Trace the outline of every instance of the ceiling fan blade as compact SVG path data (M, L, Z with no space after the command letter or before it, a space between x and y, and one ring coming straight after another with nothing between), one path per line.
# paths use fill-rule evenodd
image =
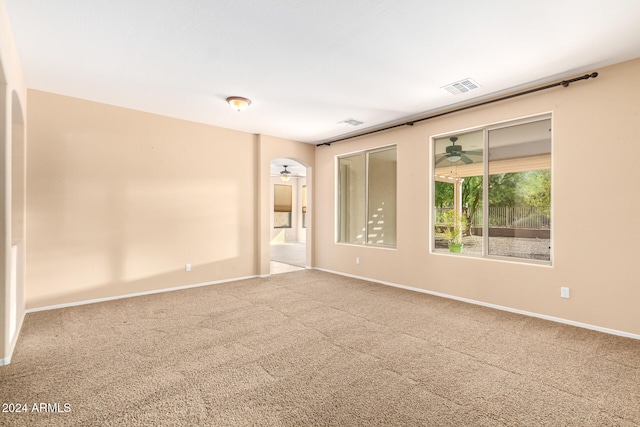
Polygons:
M484 153L480 150L478 151L462 151L462 153L472 155L481 155Z
M473 160L468 157L464 154L461 154L460 156L462 161L466 164L474 163L473 162Z
M434 165L438 165L440 163L448 157L447 155L444 155L438 159L435 163Z

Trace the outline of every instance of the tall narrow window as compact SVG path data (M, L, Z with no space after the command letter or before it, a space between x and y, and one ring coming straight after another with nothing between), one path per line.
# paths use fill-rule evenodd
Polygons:
M488 166L489 181L487 218L488 232L488 254L493 255L550 261L551 141L551 119L488 130L489 159Z
M363 153L347 157L339 158L339 242L365 244L366 218L366 201L365 197L366 191L366 155Z
M301 209L302 219L302 228L306 228L306 223L307 203L307 186L303 184L302 189L302 205Z
M291 228L292 197L292 185L286 185L274 184L274 228Z
M550 233L551 211L551 119L548 115L528 120L491 126L472 132L444 136L434 139L434 229L433 252L459 252L470 255L514 258L550 262L551 237ZM452 243L459 244L456 250L452 250Z
M397 153L396 146L342 157L338 158L338 190L339 194L338 231L338 242L349 243L387 246L396 247L396 185Z
M448 136L436 139L434 145L434 167L435 235L435 251L452 252L458 252L457 248L464 248L464 253L482 255L482 240L471 236L481 236L481 224L483 200L484 139L482 130L470 132Z

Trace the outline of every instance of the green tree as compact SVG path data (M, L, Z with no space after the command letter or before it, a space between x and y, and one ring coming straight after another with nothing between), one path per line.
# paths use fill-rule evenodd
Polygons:
M447 182L435 181L435 206L441 208L451 206L454 204L454 184Z
M519 204L519 197L518 190L523 179L523 175L520 173L503 173L489 176L489 206L505 206L512 207Z
M526 205L545 208L549 208L551 201L551 173L550 169L544 169L525 172L526 177L521 188L521 197Z
M474 176L465 178L462 184L462 197L463 215L466 219L467 228L466 233L470 235L470 228L474 223L475 217L478 209L482 207L483 191L483 176Z

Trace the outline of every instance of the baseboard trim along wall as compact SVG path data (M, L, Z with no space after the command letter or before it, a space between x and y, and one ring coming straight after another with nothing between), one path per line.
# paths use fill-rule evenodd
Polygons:
M470 299L408 286L398 284L349 274L331 270L319 268L314 268L317 270L352 278L358 279L394 287L423 293L440 297L457 300L463 302L500 310L551 321L605 333L630 338L640 340L640 335L583 323L570 320L512 308Z
M37 312L82 305L97 303L121 299L154 294L175 291L224 283L256 278L262 276L252 275L254 276L249 276L202 283L195 284L161 289L142 292L109 297L95 299L75 302L61 304L30 309L26 309L26 313L30 313Z

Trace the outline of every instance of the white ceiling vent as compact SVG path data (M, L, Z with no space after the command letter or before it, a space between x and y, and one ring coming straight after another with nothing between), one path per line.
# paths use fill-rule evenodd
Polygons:
M345 125L358 126L364 123L363 122L350 118L348 119L344 120L337 123L338 124Z
M480 85L471 79L465 79L460 81L452 83L441 88L453 95L457 95L460 94L465 93L478 88Z

